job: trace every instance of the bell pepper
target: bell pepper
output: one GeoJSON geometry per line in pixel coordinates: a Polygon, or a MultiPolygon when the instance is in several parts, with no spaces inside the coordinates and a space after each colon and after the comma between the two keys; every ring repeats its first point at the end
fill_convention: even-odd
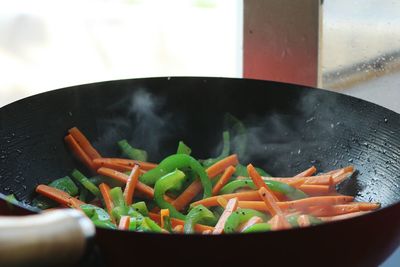
{"type": "Polygon", "coordinates": [[[205,171],[205,170],[197,160],[190,156],[185,154],[175,154],[168,157],[161,161],[157,167],[145,173],[140,177],[140,181],[148,185],[152,185],[156,183],[159,179],[165,175],[178,169],[182,169],[189,168],[195,172],[199,177],[203,187],[204,192],[203,194],[203,198],[211,197],[212,187],[211,182],[205,171]]]}
{"type": "Polygon", "coordinates": [[[80,207],[85,214],[89,217],[96,226],[104,228],[114,229],[118,228],[111,222],[111,220],[110,216],[105,210],[93,205],[89,204],[85,204],[80,206],[80,207]]]}
{"type": "Polygon", "coordinates": [[[139,201],[141,202],[137,202],[131,205],[131,207],[137,211],[138,212],[145,216],[149,215],[148,214],[148,209],[146,203],[143,201],[139,201]]]}
{"type": "Polygon", "coordinates": [[[135,148],[130,145],[127,140],[124,139],[119,141],[117,143],[121,150],[124,155],[131,159],[136,160],[143,161],[147,161],[148,156],[146,151],[135,148]]]}
{"type": "Polygon", "coordinates": [[[269,220],[271,216],[269,216],[264,213],[251,209],[243,209],[239,208],[229,216],[224,226],[224,232],[227,233],[232,233],[236,232],[236,231],[240,224],[241,224],[247,221],[254,216],[256,216],[262,218],[264,222],[269,220]]]}
{"type": "Polygon", "coordinates": [[[126,206],[121,187],[115,187],[111,189],[109,193],[110,193],[111,198],[114,204],[114,207],[121,207],[126,206]]]}
{"type": "MultiPolygon", "coordinates": [[[[296,188],[284,183],[276,181],[264,180],[265,184],[273,191],[278,192],[283,194],[291,200],[295,200],[304,198],[308,197],[307,194],[296,188]]],[[[220,191],[220,194],[227,194],[232,193],[238,189],[241,188],[246,188],[257,189],[257,188],[252,180],[248,179],[244,179],[242,180],[237,180],[230,182],[223,187],[220,191]]]]}
{"type": "Polygon", "coordinates": [[[194,228],[195,224],[200,223],[206,224],[209,225],[214,225],[217,223],[217,219],[213,213],[208,209],[202,205],[199,205],[190,210],[190,211],[186,216],[184,227],[184,233],[193,233],[195,232],[194,228]]]}
{"type": "Polygon", "coordinates": [[[175,154],[183,154],[190,155],[191,153],[191,148],[186,145],[183,141],[179,141],[178,147],[177,149],[177,153],[175,154]]]}
{"type": "Polygon", "coordinates": [[[98,197],[101,197],[101,194],[99,188],[93,183],[84,175],[79,171],[75,169],[74,169],[71,175],[74,178],[85,188],[94,195],[98,197]]]}
{"type": "Polygon", "coordinates": [[[185,216],[177,210],[174,206],[169,203],[164,199],[164,195],[168,190],[172,189],[179,190],[182,186],[183,180],[184,182],[185,174],[181,171],[177,169],[175,171],[168,173],[160,178],[155,184],[154,189],[154,199],[158,206],[163,209],[169,209],[171,218],[173,217],[184,220],[185,216]]]}
{"type": "Polygon", "coordinates": [[[244,230],[242,233],[254,233],[270,231],[271,229],[271,225],[267,223],[259,223],[251,226],[244,230]]]}
{"type": "Polygon", "coordinates": [[[148,217],[144,217],[143,221],[141,223],[137,228],[136,230],[140,232],[149,232],[162,233],[162,228],[156,223],[151,219],[148,217]]]}
{"type": "MultiPolygon", "coordinates": [[[[299,215],[292,215],[287,217],[287,221],[291,224],[292,227],[299,227],[297,220],[298,220],[299,215]]],[[[313,225],[317,225],[322,223],[322,221],[314,216],[310,215],[306,215],[308,218],[312,226],[313,225]]]]}

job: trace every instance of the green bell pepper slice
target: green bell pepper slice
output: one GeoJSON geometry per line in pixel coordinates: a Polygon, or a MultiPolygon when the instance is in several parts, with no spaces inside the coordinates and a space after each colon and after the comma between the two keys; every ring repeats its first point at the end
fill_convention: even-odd
{"type": "Polygon", "coordinates": [[[267,223],[259,223],[251,226],[244,230],[242,233],[251,233],[266,232],[271,230],[271,225],[267,223]]]}
{"type": "Polygon", "coordinates": [[[98,187],[93,183],[84,175],[79,171],[76,169],[74,169],[71,174],[73,178],[74,178],[86,189],[91,193],[96,196],[99,197],[101,197],[101,193],[98,187]]]}
{"type": "Polygon", "coordinates": [[[154,199],[158,206],[163,209],[169,209],[171,217],[174,217],[180,219],[185,220],[185,216],[177,210],[174,206],[169,203],[164,199],[164,195],[167,191],[172,189],[179,190],[182,186],[185,176],[183,172],[177,169],[175,171],[168,173],[160,178],[155,184],[154,189],[154,199]]]}
{"type": "Polygon", "coordinates": [[[143,201],[139,201],[141,202],[137,202],[131,205],[131,207],[137,211],[138,212],[145,216],[148,216],[148,209],[146,203],[143,201]]]}
{"type": "Polygon", "coordinates": [[[110,216],[105,210],[93,205],[89,204],[85,204],[80,206],[80,207],[85,214],[90,218],[95,225],[95,226],[104,228],[113,229],[117,229],[116,225],[111,222],[111,220],[110,216]]]}
{"type": "MultiPolygon", "coordinates": [[[[287,220],[292,227],[299,227],[297,220],[298,220],[299,215],[292,215],[287,217],[287,220]]],[[[322,223],[323,221],[319,219],[314,216],[310,215],[305,215],[307,216],[309,220],[311,225],[317,225],[322,223]]]]}
{"type": "Polygon", "coordinates": [[[176,170],[177,169],[182,169],[189,168],[193,170],[199,177],[203,187],[204,192],[203,194],[203,198],[211,197],[212,187],[211,182],[205,170],[197,160],[190,156],[185,154],[175,154],[168,157],[161,161],[157,167],[145,173],[140,177],[140,181],[148,185],[152,185],[156,183],[159,179],[167,174],[176,170]]]}
{"type": "Polygon", "coordinates": [[[135,148],[130,145],[127,140],[124,139],[119,141],[117,143],[123,154],[129,158],[135,160],[143,161],[147,161],[148,156],[146,151],[135,148]]]}
{"type": "Polygon", "coordinates": [[[190,210],[190,211],[186,216],[184,227],[184,233],[189,233],[187,234],[193,233],[195,232],[194,228],[195,224],[200,223],[215,225],[217,223],[217,219],[213,213],[208,209],[202,205],[199,205],[190,210]]]}
{"type": "Polygon", "coordinates": [[[251,218],[255,216],[262,218],[264,222],[268,221],[271,217],[264,213],[251,209],[243,209],[239,208],[229,216],[224,226],[224,232],[227,233],[232,233],[236,232],[236,231],[240,224],[241,224],[247,221],[251,218]]]}
{"type": "Polygon", "coordinates": [[[190,155],[191,153],[191,148],[186,145],[183,141],[179,141],[178,147],[177,149],[177,153],[175,154],[183,154],[190,155]]]}
{"type": "MultiPolygon", "coordinates": [[[[288,197],[291,200],[295,200],[305,198],[309,196],[300,190],[287,184],[281,182],[268,180],[264,180],[265,184],[273,191],[281,193],[288,197]]],[[[257,189],[257,188],[252,180],[248,179],[245,179],[241,180],[235,180],[227,184],[220,190],[220,194],[227,194],[232,193],[238,189],[241,188],[246,188],[257,189]]]]}
{"type": "Polygon", "coordinates": [[[120,187],[115,187],[111,189],[109,193],[110,193],[110,195],[115,207],[121,207],[126,206],[124,197],[123,196],[122,188],[120,187]]]}

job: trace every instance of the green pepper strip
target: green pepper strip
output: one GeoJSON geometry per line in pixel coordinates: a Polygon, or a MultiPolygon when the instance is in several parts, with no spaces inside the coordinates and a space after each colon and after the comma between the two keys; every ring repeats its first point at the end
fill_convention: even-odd
{"type": "Polygon", "coordinates": [[[185,154],[175,154],[170,156],[169,156],[162,161],[160,163],[157,167],[145,173],[141,176],[140,181],[148,185],[152,185],[156,183],[160,178],[169,173],[177,169],[188,168],[192,169],[199,177],[203,187],[204,192],[203,194],[203,198],[211,197],[212,187],[211,182],[205,171],[205,170],[197,160],[190,156],[185,154]]]}
{"type": "Polygon", "coordinates": [[[228,131],[224,131],[222,135],[223,139],[223,147],[221,153],[218,157],[214,158],[207,159],[202,161],[203,166],[206,168],[210,167],[210,166],[224,158],[228,156],[229,156],[230,148],[230,135],[228,131]]]}
{"type": "Polygon", "coordinates": [[[163,209],[169,209],[171,217],[174,217],[180,219],[185,220],[185,216],[177,210],[174,206],[169,203],[164,199],[164,195],[168,190],[173,189],[179,190],[182,186],[185,176],[183,172],[179,170],[175,170],[175,171],[168,173],[162,177],[155,183],[154,190],[154,199],[158,206],[163,209]]]}
{"type": "Polygon", "coordinates": [[[142,214],[134,209],[132,206],[120,206],[113,208],[112,213],[113,217],[119,222],[122,216],[128,216],[135,219],[140,221],[144,218],[143,214],[142,214]]]}
{"type": "MultiPolygon", "coordinates": [[[[264,181],[269,188],[273,191],[281,193],[288,197],[291,200],[295,200],[304,198],[308,197],[307,194],[296,188],[284,183],[276,181],[264,180],[264,181]]],[[[232,193],[238,189],[240,188],[247,187],[252,189],[256,189],[257,187],[255,186],[253,181],[249,179],[244,179],[242,180],[236,180],[231,182],[227,184],[221,189],[220,194],[227,194],[232,193]]]]}
{"type": "Polygon", "coordinates": [[[90,192],[94,195],[98,197],[101,197],[101,193],[98,187],[93,183],[84,175],[79,171],[75,169],[74,169],[72,173],[72,175],[78,182],[82,184],[83,188],[84,187],[90,192]]]}
{"type": "Polygon", "coordinates": [[[131,207],[135,209],[137,211],[141,213],[142,215],[147,216],[148,216],[148,209],[146,203],[143,201],[139,201],[141,202],[137,202],[131,205],[131,207]]]}
{"type": "MultiPolygon", "coordinates": [[[[292,215],[287,217],[287,221],[291,224],[292,227],[299,227],[297,220],[298,220],[299,215],[292,215]]],[[[313,225],[317,225],[322,223],[322,221],[314,216],[310,215],[306,215],[308,218],[312,226],[313,225]]]]}
{"type": "Polygon", "coordinates": [[[243,233],[252,233],[263,232],[270,231],[271,229],[271,225],[267,223],[259,223],[251,226],[244,230],[243,233]]]}
{"type": "Polygon", "coordinates": [[[136,160],[143,161],[147,161],[148,156],[146,151],[135,148],[130,145],[127,140],[123,139],[124,140],[121,140],[117,143],[121,150],[124,155],[131,159],[136,160]]]}
{"type": "Polygon", "coordinates": [[[191,148],[186,145],[183,141],[179,141],[178,147],[177,150],[177,154],[183,154],[190,155],[191,153],[191,148]]]}
{"type": "Polygon", "coordinates": [[[85,204],[80,206],[80,207],[85,214],[90,218],[95,225],[99,227],[112,229],[116,229],[116,227],[111,221],[111,219],[109,215],[105,210],[93,205],[89,204],[85,204]]]}
{"type": "Polygon", "coordinates": [[[110,192],[109,192],[112,199],[115,207],[122,207],[126,205],[125,202],[123,195],[123,193],[121,187],[115,187],[111,189],[110,192]]]}
{"type": "Polygon", "coordinates": [[[236,232],[239,225],[247,221],[253,217],[256,216],[262,218],[264,222],[269,220],[271,216],[269,216],[264,213],[254,210],[250,209],[243,209],[239,208],[229,216],[224,226],[224,232],[227,233],[232,233],[236,232]]]}
{"type": "Polygon", "coordinates": [[[202,205],[199,205],[190,210],[190,211],[186,216],[184,227],[184,233],[193,233],[195,232],[194,228],[195,224],[200,223],[210,224],[214,225],[217,223],[217,219],[213,213],[208,209],[202,205]]]}

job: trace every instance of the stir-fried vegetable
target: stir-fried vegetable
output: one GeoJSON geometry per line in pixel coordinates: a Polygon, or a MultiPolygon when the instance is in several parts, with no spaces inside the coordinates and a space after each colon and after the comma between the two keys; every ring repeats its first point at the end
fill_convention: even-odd
{"type": "MultiPolygon", "coordinates": [[[[354,197],[339,194],[336,190],[336,186],[352,175],[355,167],[351,166],[316,175],[317,169],[313,166],[292,177],[272,177],[263,170],[250,164],[241,164],[239,160],[241,153],[245,153],[247,144],[246,130],[243,124],[232,116],[227,116],[226,121],[229,130],[223,132],[222,149],[220,155],[204,160],[198,160],[191,155],[192,149],[180,140],[176,153],[165,158],[159,164],[147,162],[148,155],[146,151],[134,148],[125,140],[121,140],[118,145],[126,158],[108,158],[102,157],[83,134],[75,127],[69,130],[65,140],[75,157],[86,167],[88,172],[97,174],[91,177],[76,169],[72,171],[73,180],[68,176],[55,180],[48,185],[37,185],[36,192],[40,194],[32,203],[43,210],[58,205],[80,209],[99,227],[132,231],[160,233],[211,234],[254,233],[317,225],[321,223],[354,217],[380,208],[379,203],[354,202],[354,197]]],[[[17,201],[12,196],[9,201],[17,201]]]]}

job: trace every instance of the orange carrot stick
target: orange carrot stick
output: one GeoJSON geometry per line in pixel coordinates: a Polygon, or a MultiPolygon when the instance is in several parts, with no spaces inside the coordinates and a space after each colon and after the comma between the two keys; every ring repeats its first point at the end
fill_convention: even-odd
{"type": "MultiPolygon", "coordinates": [[[[195,231],[198,232],[202,232],[206,230],[214,230],[214,227],[204,225],[200,224],[195,224],[194,227],[195,231]]],[[[183,227],[185,223],[184,221],[179,219],[173,218],[171,218],[171,224],[173,228],[174,228],[179,225],[183,227]]],[[[162,215],[150,212],[148,214],[151,219],[160,224],[161,216],[162,215]]]]}
{"type": "Polygon", "coordinates": [[[85,152],[92,160],[96,158],[101,158],[101,156],[96,149],[92,146],[88,140],[83,134],[77,127],[74,127],[68,130],[69,133],[77,142],[85,152]]]}
{"type": "Polygon", "coordinates": [[[206,206],[204,207],[217,206],[219,205],[218,200],[218,198],[223,198],[227,200],[233,199],[234,198],[238,198],[238,200],[260,200],[260,197],[257,191],[247,191],[243,192],[227,194],[226,194],[215,196],[208,198],[203,199],[192,203],[191,205],[195,206],[200,205],[200,204],[206,206]]]}
{"type": "MultiPolygon", "coordinates": [[[[110,187],[106,184],[105,183],[101,183],[99,186],[100,191],[103,198],[104,203],[108,212],[111,217],[113,217],[112,214],[112,210],[114,207],[114,205],[111,196],[109,192],[110,191],[110,187]]],[[[111,219],[114,221],[114,218],[111,219]]]]}
{"type": "Polygon", "coordinates": [[[300,228],[301,227],[306,227],[311,225],[310,221],[308,216],[304,215],[300,215],[297,220],[297,222],[300,228]]]}
{"type": "Polygon", "coordinates": [[[278,201],[277,197],[276,197],[266,184],[262,178],[252,164],[248,164],[247,166],[247,170],[251,179],[252,179],[257,188],[265,188],[266,191],[268,191],[269,195],[275,202],[278,201]]]}
{"type": "Polygon", "coordinates": [[[320,185],[308,184],[304,184],[298,187],[298,188],[302,191],[310,196],[322,196],[327,194],[330,192],[331,188],[329,185],[320,185]]]}
{"type": "Polygon", "coordinates": [[[164,228],[165,222],[165,217],[169,217],[170,215],[169,209],[161,209],[160,214],[160,224],[161,228],[164,228]]]}
{"type": "Polygon", "coordinates": [[[223,208],[225,209],[227,205],[228,201],[228,200],[222,197],[218,197],[217,200],[218,204],[223,208]]]}
{"type": "Polygon", "coordinates": [[[76,141],[72,135],[68,135],[64,138],[65,142],[72,152],[76,158],[80,161],[87,167],[91,170],[95,172],[96,168],[90,157],[85,152],[80,146],[77,141],[76,141]]]}
{"type": "Polygon", "coordinates": [[[238,202],[238,198],[234,198],[229,200],[224,211],[220,217],[212,233],[213,234],[222,234],[224,230],[224,228],[226,221],[231,214],[236,210],[238,202]]]}
{"type": "Polygon", "coordinates": [[[273,218],[268,221],[269,224],[271,224],[271,229],[273,230],[277,230],[290,229],[291,227],[290,223],[286,220],[286,218],[282,215],[276,214],[273,218]]]}
{"type": "Polygon", "coordinates": [[[347,172],[343,171],[341,171],[337,173],[333,175],[332,174],[333,184],[336,185],[340,183],[350,177],[354,173],[351,171],[347,172]]]}
{"type": "Polygon", "coordinates": [[[352,202],[354,203],[343,204],[328,206],[312,206],[308,208],[308,213],[314,216],[319,217],[324,217],[340,215],[354,212],[363,211],[370,211],[375,210],[380,208],[380,204],[376,203],[360,202],[352,202]]]}
{"type": "Polygon", "coordinates": [[[135,164],[136,165],[139,165],[141,169],[145,170],[149,170],[153,169],[158,166],[156,165],[158,164],[153,163],[135,160],[119,158],[98,158],[93,160],[93,161],[96,165],[100,167],[102,166],[106,167],[107,164],[117,165],[121,165],[133,168],[135,164]]]}
{"type": "MultiPolygon", "coordinates": [[[[201,192],[202,188],[201,182],[197,179],[184,190],[175,200],[172,204],[177,210],[181,210],[188,205],[195,196],[201,192]]],[[[227,168],[232,165],[238,165],[238,159],[236,154],[233,154],[217,162],[205,170],[210,180],[222,172],[227,168]]]]}
{"type": "Polygon", "coordinates": [[[283,213],[282,211],[275,200],[275,199],[271,193],[265,187],[261,187],[258,191],[260,197],[264,202],[266,206],[269,213],[273,216],[277,215],[282,215],[283,213]]]}
{"type": "MultiPolygon", "coordinates": [[[[183,225],[177,225],[173,228],[173,232],[176,233],[183,233],[184,227],[183,225]]],[[[209,231],[211,232],[211,230],[205,230],[202,232],[209,231]]]]}
{"type": "Polygon", "coordinates": [[[118,229],[123,230],[127,230],[129,229],[130,221],[130,217],[128,216],[121,216],[120,221],[118,227],[118,229]]]}
{"type": "Polygon", "coordinates": [[[232,166],[228,166],[230,167],[226,168],[223,174],[219,180],[215,185],[212,191],[213,196],[214,195],[217,195],[220,190],[229,180],[232,176],[233,174],[236,170],[236,168],[232,166]]]}
{"type": "Polygon", "coordinates": [[[41,184],[36,187],[36,192],[48,198],[53,200],[62,205],[71,207],[78,208],[85,203],[71,196],[67,193],[61,190],[45,185],[41,184]]]}
{"type": "Polygon", "coordinates": [[[305,184],[322,185],[330,185],[332,182],[332,175],[322,175],[318,176],[313,176],[305,178],[305,184]]]}
{"type": "Polygon", "coordinates": [[[140,173],[139,166],[140,165],[135,165],[132,170],[128,178],[128,180],[125,187],[123,195],[124,195],[125,202],[127,205],[131,205],[133,201],[134,192],[136,187],[138,183],[140,173]]]}
{"type": "Polygon", "coordinates": [[[264,220],[263,219],[257,216],[254,216],[252,217],[245,223],[241,226],[239,228],[239,232],[243,232],[244,231],[251,226],[255,225],[254,224],[260,223],[264,220]]]}
{"type": "Polygon", "coordinates": [[[316,173],[317,170],[315,166],[311,166],[309,169],[307,169],[304,171],[294,176],[295,177],[304,177],[314,175],[312,174],[316,173]]]}
{"type": "Polygon", "coordinates": [[[320,219],[324,222],[338,221],[339,220],[347,219],[359,216],[370,213],[372,211],[358,211],[360,212],[356,212],[345,214],[335,216],[323,217],[317,217],[320,219]]]}
{"type": "Polygon", "coordinates": [[[207,235],[205,234],[210,234],[213,232],[210,230],[206,230],[201,233],[207,235]]]}

